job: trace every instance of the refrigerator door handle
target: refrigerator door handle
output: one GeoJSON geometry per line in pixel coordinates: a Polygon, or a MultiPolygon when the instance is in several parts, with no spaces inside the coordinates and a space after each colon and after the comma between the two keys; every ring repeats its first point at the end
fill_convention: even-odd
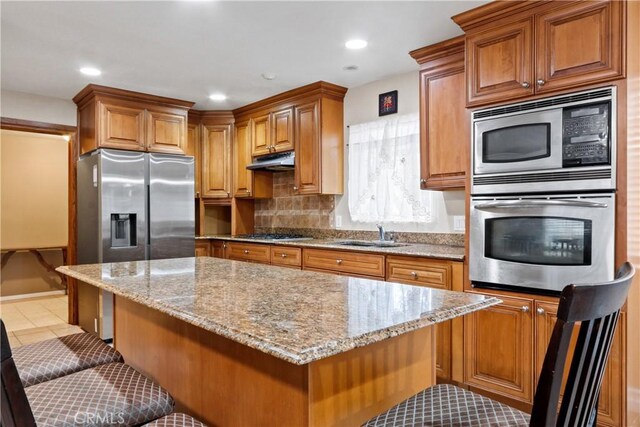
{"type": "Polygon", "coordinates": [[[146,242],[149,247],[151,244],[151,221],[149,220],[150,216],[151,201],[150,188],[151,188],[150,184],[146,184],[146,212],[147,210],[146,219],[147,217],[146,224],[146,234],[147,240],[146,242]]]}

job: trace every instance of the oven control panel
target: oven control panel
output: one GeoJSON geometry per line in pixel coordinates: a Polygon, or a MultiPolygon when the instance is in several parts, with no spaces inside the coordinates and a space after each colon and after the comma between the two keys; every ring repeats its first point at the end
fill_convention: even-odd
{"type": "Polygon", "coordinates": [[[610,101],[596,104],[582,105],[563,109],[563,139],[562,143],[563,155],[563,167],[591,165],[610,164],[610,101]]]}

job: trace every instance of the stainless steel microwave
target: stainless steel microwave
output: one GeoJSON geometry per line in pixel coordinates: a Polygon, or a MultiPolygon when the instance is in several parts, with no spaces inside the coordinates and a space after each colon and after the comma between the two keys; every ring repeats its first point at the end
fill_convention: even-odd
{"type": "Polygon", "coordinates": [[[524,291],[528,292],[558,294],[567,284],[602,282],[612,280],[614,275],[615,194],[611,193],[591,194],[539,195],[513,196],[480,196],[471,198],[469,271],[470,279],[474,286],[524,291]]]}
{"type": "Polygon", "coordinates": [[[472,181],[471,194],[509,194],[579,191],[615,191],[616,153],[616,87],[606,87],[597,89],[476,111],[473,115],[472,128],[472,181]]]}

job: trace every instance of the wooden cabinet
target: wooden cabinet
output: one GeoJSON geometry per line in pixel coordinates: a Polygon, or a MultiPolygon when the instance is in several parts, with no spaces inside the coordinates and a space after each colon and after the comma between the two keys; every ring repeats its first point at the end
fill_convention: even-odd
{"type": "Polygon", "coordinates": [[[349,275],[366,276],[374,278],[384,278],[385,256],[383,255],[360,253],[353,251],[328,250],[324,249],[305,249],[303,252],[303,268],[306,269],[326,271],[338,273],[343,273],[349,275]]]}
{"type": "Polygon", "coordinates": [[[300,269],[302,265],[302,249],[293,247],[271,246],[271,264],[274,265],[296,268],[300,269]]]}
{"type": "Polygon", "coordinates": [[[467,315],[464,320],[465,384],[528,403],[532,403],[534,386],[533,359],[534,346],[533,335],[533,299],[508,297],[500,295],[502,303],[467,315]]]}
{"type": "Polygon", "coordinates": [[[264,115],[251,118],[251,125],[252,155],[257,156],[271,153],[272,148],[271,139],[270,113],[264,115]]]}
{"type": "Polygon", "coordinates": [[[178,154],[184,154],[187,146],[187,112],[194,103],[90,84],[73,98],[78,107],[78,122],[80,149],[81,155],[101,147],[108,148],[178,154]]]}
{"type": "MultiPolygon", "coordinates": [[[[621,347],[621,332],[619,327],[616,331],[608,361],[604,374],[598,406],[597,425],[606,426],[616,426],[621,425],[622,403],[622,391],[621,362],[622,358],[621,347]]],[[[535,375],[536,381],[541,371],[546,352],[557,317],[558,303],[535,301],[536,328],[535,347],[535,375]]],[[[576,326],[569,349],[574,346],[577,339],[578,326],[576,326]]],[[[569,365],[565,367],[564,383],[568,377],[569,365]]],[[[571,349],[568,355],[568,361],[572,356],[571,349]]]]}
{"type": "Polygon", "coordinates": [[[228,245],[226,241],[218,240],[211,240],[210,242],[211,252],[210,256],[218,258],[222,258],[224,259],[228,258],[227,253],[227,249],[228,245]]]}
{"type": "Polygon", "coordinates": [[[272,152],[280,152],[289,151],[294,149],[294,128],[293,124],[294,120],[293,115],[293,107],[287,107],[271,113],[272,132],[271,137],[272,152]]]}
{"type": "Polygon", "coordinates": [[[320,150],[320,143],[319,102],[315,101],[295,107],[295,115],[296,166],[295,171],[295,184],[294,191],[300,194],[315,194],[320,193],[320,169],[321,165],[320,150]]]}
{"type": "Polygon", "coordinates": [[[202,142],[202,197],[209,198],[231,198],[231,176],[232,158],[231,139],[232,125],[204,125],[202,128],[203,135],[202,142]]]}
{"type": "Polygon", "coordinates": [[[195,245],[195,256],[198,257],[206,257],[211,256],[210,242],[207,240],[196,240],[195,245]]]}
{"type": "Polygon", "coordinates": [[[200,152],[200,126],[196,123],[188,123],[187,136],[187,141],[185,147],[185,155],[194,157],[194,189],[196,198],[200,197],[201,189],[200,190],[201,176],[201,170],[200,163],[201,165],[200,152]]]}
{"type": "Polygon", "coordinates": [[[462,36],[417,50],[410,53],[420,65],[420,122],[421,146],[420,150],[421,166],[420,188],[435,190],[464,189],[466,171],[468,167],[470,116],[466,109],[465,90],[464,38],[462,36]]]}
{"type": "Polygon", "coordinates": [[[241,122],[237,122],[235,126],[235,134],[233,152],[233,197],[250,197],[253,189],[253,173],[245,167],[250,164],[252,160],[251,153],[251,134],[250,121],[246,120],[241,122]]]}
{"type": "Polygon", "coordinates": [[[467,107],[499,102],[611,80],[624,76],[624,2],[600,0],[585,2],[578,1],[568,2],[516,2],[492,3],[455,16],[453,20],[465,30],[467,55],[467,107]]]}
{"type": "Polygon", "coordinates": [[[259,263],[270,264],[271,260],[271,249],[270,245],[264,244],[246,243],[234,241],[235,242],[227,242],[226,255],[227,259],[259,263]]]}

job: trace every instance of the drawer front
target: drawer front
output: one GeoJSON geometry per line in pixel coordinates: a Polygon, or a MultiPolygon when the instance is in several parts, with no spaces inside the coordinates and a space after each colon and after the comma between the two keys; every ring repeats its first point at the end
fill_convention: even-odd
{"type": "Polygon", "coordinates": [[[246,243],[228,242],[227,245],[227,258],[233,260],[248,261],[269,264],[270,262],[270,246],[268,245],[246,243]]]}
{"type": "Polygon", "coordinates": [[[387,270],[387,281],[397,282],[443,289],[451,289],[452,277],[452,266],[445,262],[440,262],[431,260],[413,259],[407,259],[389,256],[387,259],[386,272],[387,270]]]}
{"type": "Polygon", "coordinates": [[[271,264],[276,265],[294,267],[301,267],[302,263],[302,250],[299,248],[288,248],[272,246],[271,249],[271,264]]]}
{"type": "Polygon", "coordinates": [[[370,276],[384,278],[384,255],[366,254],[362,254],[351,252],[327,250],[305,249],[303,253],[304,263],[304,268],[327,270],[341,273],[370,276]]]}

